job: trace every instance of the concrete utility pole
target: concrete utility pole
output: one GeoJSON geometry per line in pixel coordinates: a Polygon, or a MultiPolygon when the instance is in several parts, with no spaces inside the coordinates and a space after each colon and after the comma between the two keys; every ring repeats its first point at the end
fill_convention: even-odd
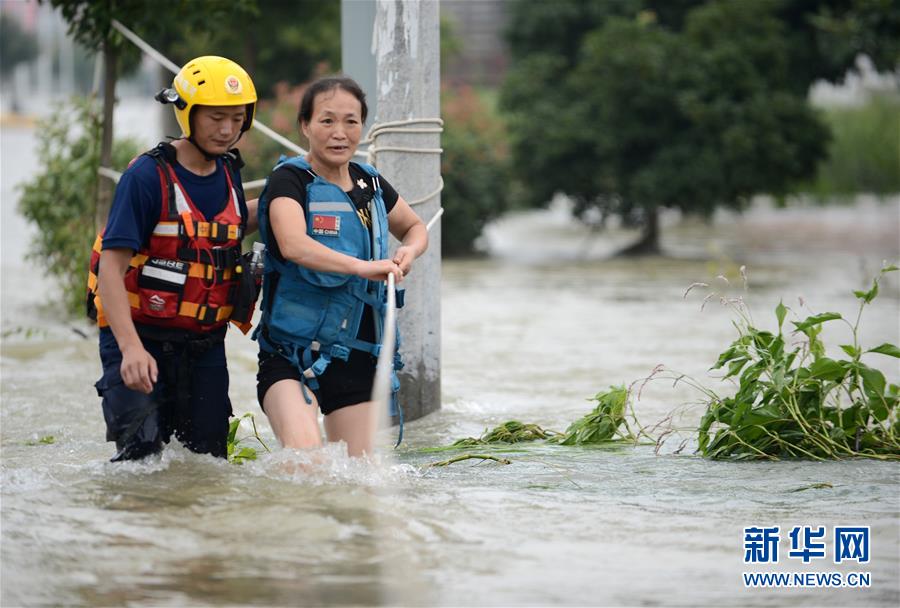
{"type": "MultiPolygon", "coordinates": [[[[440,117],[439,2],[430,0],[376,0],[370,48],[350,52],[367,54],[374,59],[375,91],[366,90],[377,105],[377,122],[382,123],[440,117]]],[[[413,271],[403,284],[406,289],[405,308],[398,314],[402,339],[401,352],[406,366],[400,373],[401,384],[400,402],[407,420],[413,420],[440,408],[440,281],[441,277],[440,222],[431,229],[429,250],[413,265],[413,271]]],[[[401,150],[384,150],[377,153],[377,168],[408,202],[415,202],[434,192],[440,183],[440,154],[401,150]]],[[[423,150],[440,148],[439,133],[387,132],[378,136],[375,147],[423,150]]],[[[412,207],[426,223],[440,208],[440,195],[438,194],[412,207]]],[[[342,11],[366,10],[361,5],[370,3],[344,0],[342,11]]],[[[409,124],[408,129],[435,128],[435,124],[409,124]]],[[[344,64],[348,66],[356,65],[345,53],[344,64]]],[[[365,75],[349,73],[364,82],[365,75]]],[[[348,41],[344,41],[343,50],[348,53],[348,41]]]]}

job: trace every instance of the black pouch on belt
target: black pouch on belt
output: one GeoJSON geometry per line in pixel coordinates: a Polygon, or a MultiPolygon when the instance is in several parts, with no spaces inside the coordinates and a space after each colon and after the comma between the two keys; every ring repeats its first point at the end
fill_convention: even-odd
{"type": "Polygon", "coordinates": [[[252,251],[243,255],[241,261],[235,268],[235,294],[233,300],[233,309],[231,318],[239,323],[249,323],[252,318],[259,293],[261,282],[260,278],[250,271],[250,258],[252,251]]]}

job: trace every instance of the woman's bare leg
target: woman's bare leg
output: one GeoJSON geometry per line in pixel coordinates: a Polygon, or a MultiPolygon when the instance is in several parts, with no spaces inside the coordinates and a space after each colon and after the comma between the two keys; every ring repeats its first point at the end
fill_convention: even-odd
{"type": "Polygon", "coordinates": [[[263,404],[265,412],[276,436],[283,447],[302,449],[320,447],[322,443],[318,423],[318,406],[315,395],[309,389],[307,392],[312,400],[312,405],[306,402],[301,385],[297,380],[285,379],[275,383],[266,391],[263,404]]]}
{"type": "Polygon", "coordinates": [[[340,408],[325,416],[324,422],[327,438],[329,442],[343,441],[347,443],[349,456],[356,457],[373,453],[373,445],[374,433],[376,429],[371,412],[374,402],[370,401],[340,408]]]}

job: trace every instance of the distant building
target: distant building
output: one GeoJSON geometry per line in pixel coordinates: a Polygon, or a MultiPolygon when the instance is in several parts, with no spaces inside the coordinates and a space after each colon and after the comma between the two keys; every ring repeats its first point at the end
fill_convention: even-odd
{"type": "Polygon", "coordinates": [[[443,80],[458,83],[489,86],[498,86],[504,79],[509,64],[509,53],[504,34],[508,19],[508,0],[441,0],[441,18],[450,21],[454,35],[458,38],[460,47],[457,55],[444,66],[443,80]]]}

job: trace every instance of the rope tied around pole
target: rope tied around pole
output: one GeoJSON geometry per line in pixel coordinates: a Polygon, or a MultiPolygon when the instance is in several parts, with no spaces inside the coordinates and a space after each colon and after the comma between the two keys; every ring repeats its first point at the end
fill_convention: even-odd
{"type": "MultiPolygon", "coordinates": [[[[379,123],[375,123],[372,127],[367,138],[360,142],[361,145],[370,145],[365,152],[356,152],[360,156],[365,156],[368,163],[377,166],[377,155],[381,152],[401,152],[419,154],[439,154],[443,153],[443,148],[429,148],[402,146],[378,146],[377,141],[379,136],[390,133],[407,134],[438,135],[443,132],[444,121],[440,118],[429,118],[425,117],[379,123]],[[419,126],[417,125],[437,125],[435,126],[419,126]]],[[[439,182],[436,188],[423,197],[408,201],[409,206],[413,206],[424,203],[438,195],[443,190],[444,184],[443,179],[439,176],[439,182]]]]}

